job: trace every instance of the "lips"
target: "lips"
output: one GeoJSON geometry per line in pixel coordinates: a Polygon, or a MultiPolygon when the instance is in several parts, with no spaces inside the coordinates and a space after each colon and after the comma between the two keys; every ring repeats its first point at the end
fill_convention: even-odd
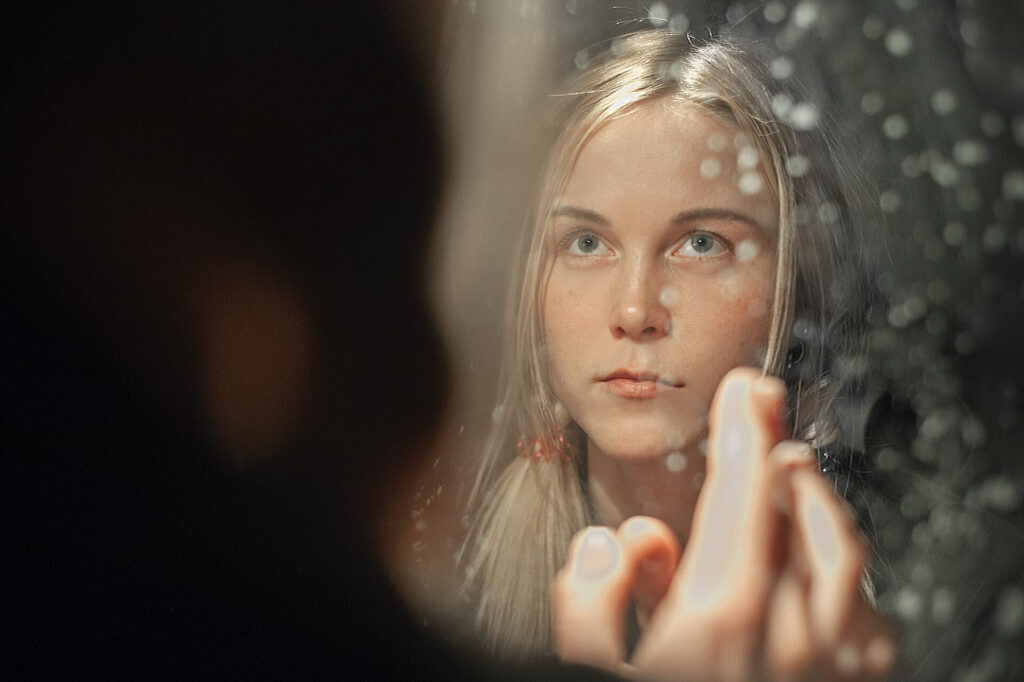
{"type": "Polygon", "coordinates": [[[665,391],[681,387],[685,384],[672,381],[653,372],[642,370],[637,371],[624,369],[619,369],[596,380],[613,393],[621,397],[629,399],[650,399],[665,391]]]}

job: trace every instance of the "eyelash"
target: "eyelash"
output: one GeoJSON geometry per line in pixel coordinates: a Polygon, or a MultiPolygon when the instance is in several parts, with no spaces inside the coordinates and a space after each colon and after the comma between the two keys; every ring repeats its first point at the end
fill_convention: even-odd
{"type": "MultiPolygon", "coordinates": [[[[578,229],[570,232],[561,238],[558,243],[558,250],[567,253],[571,256],[585,258],[589,254],[579,254],[570,252],[574,244],[582,237],[590,236],[609,249],[602,237],[593,231],[585,229],[578,229]]],[[[723,249],[723,252],[732,252],[733,246],[730,241],[714,231],[706,230],[696,230],[685,235],[670,253],[674,254],[691,242],[696,236],[706,236],[710,238],[723,249]]],[[[689,258],[714,258],[724,254],[716,254],[709,256],[698,254],[689,258]]]]}

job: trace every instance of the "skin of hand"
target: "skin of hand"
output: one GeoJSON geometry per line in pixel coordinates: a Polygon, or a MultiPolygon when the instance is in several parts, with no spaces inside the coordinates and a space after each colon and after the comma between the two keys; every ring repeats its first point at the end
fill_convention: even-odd
{"type": "Polygon", "coordinates": [[[556,650],[563,660],[595,666],[633,677],[660,680],[861,680],[882,678],[894,664],[895,646],[891,628],[864,597],[860,587],[867,551],[852,516],[817,471],[815,460],[807,444],[785,440],[784,383],[748,367],[731,371],[721,382],[711,410],[707,471],[685,552],[667,525],[649,517],[631,517],[616,530],[593,526],[578,533],[571,544],[568,562],[557,575],[552,592],[556,650]],[[627,662],[623,620],[630,603],[635,603],[643,632],[631,659],[627,662]]]}

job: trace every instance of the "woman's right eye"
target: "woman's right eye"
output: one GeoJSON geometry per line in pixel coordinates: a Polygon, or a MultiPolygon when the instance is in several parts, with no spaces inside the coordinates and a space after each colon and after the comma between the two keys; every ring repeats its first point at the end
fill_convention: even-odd
{"type": "Polygon", "coordinates": [[[600,238],[592,234],[587,233],[574,236],[568,246],[568,252],[573,255],[589,256],[598,255],[608,255],[610,251],[600,238]]]}

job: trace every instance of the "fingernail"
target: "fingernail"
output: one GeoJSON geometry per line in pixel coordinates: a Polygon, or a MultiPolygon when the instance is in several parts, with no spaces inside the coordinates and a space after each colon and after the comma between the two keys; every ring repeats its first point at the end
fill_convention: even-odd
{"type": "Polygon", "coordinates": [[[735,379],[725,386],[722,403],[719,448],[719,460],[724,463],[740,463],[747,459],[748,455],[752,448],[752,434],[744,409],[749,403],[749,398],[751,383],[744,379],[735,379]]]}
{"type": "Polygon", "coordinates": [[[799,441],[783,441],[773,448],[772,454],[779,463],[788,469],[806,466],[815,464],[816,459],[813,455],[811,447],[807,443],[799,441]]]}
{"type": "Polygon", "coordinates": [[[579,578],[586,579],[600,578],[612,573],[619,560],[619,550],[612,535],[608,529],[602,528],[591,528],[586,531],[580,543],[574,574],[579,578]]]}
{"type": "Polygon", "coordinates": [[[649,519],[641,517],[634,517],[627,521],[625,525],[624,532],[627,537],[635,537],[651,531],[653,529],[654,525],[649,519]]]}

